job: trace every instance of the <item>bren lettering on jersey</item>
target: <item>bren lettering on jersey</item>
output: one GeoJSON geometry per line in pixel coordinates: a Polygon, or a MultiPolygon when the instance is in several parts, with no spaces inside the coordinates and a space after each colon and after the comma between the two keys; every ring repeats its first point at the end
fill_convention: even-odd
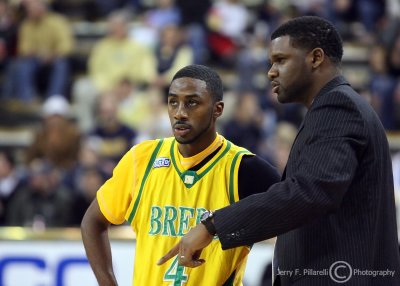
{"type": "Polygon", "coordinates": [[[204,208],[197,208],[181,206],[178,207],[174,206],[166,206],[162,207],[158,206],[151,206],[150,226],[149,235],[157,235],[178,237],[185,235],[189,231],[191,227],[197,225],[200,221],[200,216],[207,210],[204,208]]]}
{"type": "Polygon", "coordinates": [[[170,159],[165,157],[161,157],[156,159],[155,160],[153,164],[153,168],[168,167],[170,166],[170,159]]]}

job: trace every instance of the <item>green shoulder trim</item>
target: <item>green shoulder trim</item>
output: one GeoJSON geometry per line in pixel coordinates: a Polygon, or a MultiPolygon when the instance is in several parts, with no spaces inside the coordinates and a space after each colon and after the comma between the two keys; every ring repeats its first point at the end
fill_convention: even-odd
{"type": "Polygon", "coordinates": [[[161,139],[158,143],[155,149],[152,154],[145,171],[145,173],[142,180],[138,195],[136,199],[132,210],[130,216],[129,214],[128,222],[131,224],[136,213],[141,197],[146,180],[150,172],[156,157],[163,143],[164,139],[161,139]]]}
{"type": "Polygon", "coordinates": [[[238,160],[239,156],[244,155],[253,155],[248,150],[244,149],[235,154],[234,158],[233,158],[230,170],[229,187],[229,200],[231,204],[235,202],[234,195],[234,172],[236,164],[238,160]]]}
{"type": "Polygon", "coordinates": [[[236,274],[236,269],[224,283],[222,286],[233,286],[234,281],[236,274]]]}

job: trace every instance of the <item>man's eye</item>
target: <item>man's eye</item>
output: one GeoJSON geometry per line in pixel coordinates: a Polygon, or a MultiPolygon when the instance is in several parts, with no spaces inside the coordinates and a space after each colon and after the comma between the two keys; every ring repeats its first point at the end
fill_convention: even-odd
{"type": "Polygon", "coordinates": [[[173,100],[171,100],[167,103],[171,106],[177,106],[177,101],[173,100]]]}
{"type": "Polygon", "coordinates": [[[198,103],[198,102],[194,100],[190,100],[188,103],[188,106],[193,107],[197,105],[198,103]]]}

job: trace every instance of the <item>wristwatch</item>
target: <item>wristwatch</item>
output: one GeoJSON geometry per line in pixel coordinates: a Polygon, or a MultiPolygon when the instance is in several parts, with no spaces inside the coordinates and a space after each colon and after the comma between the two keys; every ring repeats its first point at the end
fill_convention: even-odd
{"type": "Polygon", "coordinates": [[[214,214],[214,212],[210,211],[206,211],[201,215],[200,220],[200,222],[205,226],[207,230],[211,235],[215,236],[216,232],[215,226],[214,225],[212,221],[214,214]]]}

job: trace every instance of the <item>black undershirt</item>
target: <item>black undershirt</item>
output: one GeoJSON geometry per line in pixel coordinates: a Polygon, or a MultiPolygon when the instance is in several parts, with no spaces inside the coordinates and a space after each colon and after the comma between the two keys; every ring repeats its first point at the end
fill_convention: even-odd
{"type": "MultiPolygon", "coordinates": [[[[253,194],[264,192],[272,185],[280,181],[280,176],[277,171],[278,170],[265,160],[258,156],[244,155],[242,159],[239,167],[238,178],[238,187],[239,199],[242,199],[253,194]]],[[[204,159],[198,164],[189,170],[196,171],[202,167],[210,160],[215,156],[222,146],[221,146],[213,152],[204,159]]]]}

